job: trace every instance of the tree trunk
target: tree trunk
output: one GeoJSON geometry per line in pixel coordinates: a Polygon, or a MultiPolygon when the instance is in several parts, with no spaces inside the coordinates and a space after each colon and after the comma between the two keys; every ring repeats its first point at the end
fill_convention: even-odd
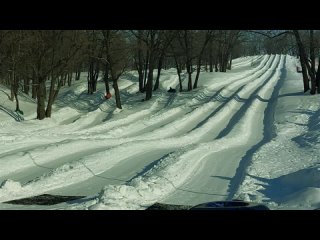
{"type": "Polygon", "coordinates": [[[87,75],[88,89],[88,94],[93,94],[93,81],[92,83],[93,75],[92,77],[93,73],[93,65],[92,60],[89,64],[88,77],[87,75]]]}
{"type": "Polygon", "coordinates": [[[25,77],[24,81],[24,85],[23,90],[25,94],[29,95],[29,94],[30,86],[29,88],[30,83],[30,79],[27,77],[25,77]]]}
{"type": "Polygon", "coordinates": [[[38,85],[36,76],[34,71],[33,70],[32,79],[32,98],[35,99],[37,98],[37,89],[38,85]]]}
{"type": "Polygon", "coordinates": [[[310,94],[315,94],[316,92],[316,85],[315,68],[315,52],[314,45],[313,30],[310,30],[310,51],[311,69],[311,74],[310,72],[311,78],[311,89],[310,94]]]}
{"type": "MultiPolygon", "coordinates": [[[[212,39],[209,33],[207,33],[206,36],[206,38],[203,44],[199,54],[198,56],[197,69],[196,76],[193,88],[197,88],[198,82],[199,77],[201,69],[201,65],[202,57],[207,45],[210,41],[212,39]]],[[[207,69],[207,64],[206,67],[207,69]]]]}
{"type": "Polygon", "coordinates": [[[192,89],[192,73],[188,72],[188,91],[191,91],[192,89]]]}
{"type": "Polygon", "coordinates": [[[215,72],[218,72],[219,70],[218,58],[217,60],[216,58],[215,62],[214,67],[215,65],[215,72]]]}
{"type": "Polygon", "coordinates": [[[52,106],[53,102],[49,101],[47,106],[45,114],[46,118],[51,118],[52,110],[52,106]]]}
{"type": "Polygon", "coordinates": [[[92,93],[96,92],[97,81],[99,74],[99,64],[95,59],[91,59],[89,66],[88,77],[87,79],[88,83],[88,94],[94,94],[92,93]]]}
{"type": "Polygon", "coordinates": [[[187,63],[187,67],[186,65],[188,76],[188,91],[191,91],[192,89],[192,66],[188,61],[187,63]]]}
{"type": "Polygon", "coordinates": [[[168,69],[168,61],[169,60],[165,59],[163,61],[163,69],[166,70],[168,69]]]}
{"type": "Polygon", "coordinates": [[[37,105],[37,119],[42,120],[45,118],[45,81],[43,79],[39,79],[38,82],[39,84],[37,92],[37,100],[38,98],[37,105]]]}
{"type": "Polygon", "coordinates": [[[223,72],[226,72],[227,70],[227,66],[229,61],[228,57],[229,53],[228,55],[227,51],[224,55],[223,61],[224,59],[223,66],[223,72]]]}
{"type": "Polygon", "coordinates": [[[15,74],[13,77],[14,77],[13,82],[13,91],[14,97],[16,101],[16,111],[20,111],[19,105],[18,94],[17,96],[19,86],[18,81],[16,78],[15,74]]]}
{"type": "Polygon", "coordinates": [[[81,64],[76,71],[75,75],[75,79],[76,81],[80,80],[81,70],[81,64]]]}
{"type": "Polygon", "coordinates": [[[93,74],[93,92],[96,92],[97,90],[97,83],[99,75],[100,70],[99,67],[99,62],[95,61],[95,66],[93,74]]]}
{"type": "Polygon", "coordinates": [[[68,81],[68,85],[70,88],[72,81],[73,74],[71,71],[70,73],[68,73],[67,77],[68,81]]]}
{"type": "Polygon", "coordinates": [[[181,60],[179,61],[177,60],[176,64],[178,67],[178,69],[177,69],[181,75],[183,68],[183,63],[182,65],[181,60]]]}
{"type": "Polygon", "coordinates": [[[304,57],[300,57],[301,66],[302,70],[303,79],[304,87],[304,92],[308,91],[310,88],[309,83],[309,79],[306,67],[306,63],[304,59],[304,57]]]}
{"type": "Polygon", "coordinates": [[[148,50],[147,52],[145,64],[144,77],[143,85],[143,89],[146,90],[146,84],[148,73],[148,64],[151,64],[149,63],[150,55],[148,50]]]}
{"type": "Polygon", "coordinates": [[[228,60],[227,53],[223,52],[222,54],[221,52],[221,65],[220,72],[226,72],[227,68],[228,60]]]}
{"type": "Polygon", "coordinates": [[[105,67],[104,79],[105,85],[105,89],[107,94],[110,94],[109,81],[109,68],[107,63],[106,62],[105,67]]]}
{"type": "Polygon", "coordinates": [[[195,88],[193,89],[197,88],[198,81],[200,73],[201,67],[201,56],[198,60],[197,69],[196,76],[193,88],[195,88]]]}
{"type": "Polygon", "coordinates": [[[320,67],[319,66],[320,66],[319,64],[317,70],[316,75],[316,85],[317,93],[319,93],[320,85],[320,67]]]}
{"type": "Polygon", "coordinates": [[[139,90],[142,94],[145,90],[144,87],[144,75],[143,70],[139,69],[141,70],[138,70],[139,78],[139,90]]]}
{"type": "Polygon", "coordinates": [[[52,110],[52,106],[56,99],[61,88],[62,84],[62,79],[58,79],[58,83],[57,88],[55,88],[56,86],[57,78],[53,75],[52,74],[50,88],[49,93],[49,97],[47,105],[46,112],[45,114],[47,118],[51,117],[52,110]]]}
{"type": "Polygon", "coordinates": [[[174,54],[174,58],[177,72],[179,81],[179,90],[181,93],[183,89],[182,84],[181,73],[180,75],[181,71],[181,70],[178,63],[177,58],[174,54]]]}
{"type": "Polygon", "coordinates": [[[210,55],[209,66],[209,71],[212,72],[213,72],[213,64],[214,66],[213,61],[212,55],[210,55]]]}
{"type": "Polygon", "coordinates": [[[141,45],[141,39],[138,39],[138,57],[137,68],[139,76],[139,90],[142,94],[143,93],[145,89],[144,88],[144,76],[143,65],[143,61],[141,45]]]}
{"type": "Polygon", "coordinates": [[[304,92],[308,91],[310,89],[309,84],[309,79],[306,67],[308,64],[304,48],[298,31],[297,30],[293,30],[298,47],[300,58],[301,65],[302,69],[303,80],[304,88],[304,92]]]}
{"type": "Polygon", "coordinates": [[[37,86],[36,86],[34,81],[32,79],[32,86],[31,91],[32,89],[31,97],[34,99],[38,98],[37,97],[37,86]]]}
{"type": "Polygon", "coordinates": [[[148,77],[146,85],[146,99],[144,100],[150,100],[152,97],[153,82],[153,78],[154,62],[154,56],[153,52],[150,52],[149,59],[149,60],[148,77]]]}
{"type": "Polygon", "coordinates": [[[136,67],[138,72],[139,78],[139,90],[142,94],[145,91],[144,76],[143,56],[142,46],[142,42],[141,37],[142,39],[142,34],[143,34],[141,30],[138,31],[139,36],[137,44],[138,44],[137,49],[138,47],[137,52],[138,58],[136,63],[136,67]]]}
{"type": "Polygon", "coordinates": [[[195,88],[193,89],[197,88],[199,77],[201,69],[201,62],[204,51],[207,44],[209,40],[210,39],[206,40],[203,46],[201,51],[200,52],[198,57],[197,68],[196,76],[193,88],[195,88]]]}
{"type": "Polygon", "coordinates": [[[37,98],[37,88],[36,81],[35,83],[33,79],[32,84],[32,98],[35,99],[37,98]]]}
{"type": "Polygon", "coordinates": [[[185,70],[186,66],[184,63],[180,62],[180,73],[185,70]]]}
{"type": "Polygon", "coordinates": [[[113,87],[115,92],[116,104],[117,108],[122,109],[121,103],[120,94],[117,82],[117,80],[113,79],[113,87]]]}
{"type": "Polygon", "coordinates": [[[155,83],[153,91],[154,89],[154,91],[158,89],[159,87],[159,81],[162,67],[164,55],[164,53],[162,54],[161,55],[158,62],[158,68],[157,77],[155,83]]]}
{"type": "Polygon", "coordinates": [[[14,95],[16,102],[16,111],[19,111],[20,112],[19,102],[17,94],[17,92],[15,92],[14,95]]]}
{"type": "Polygon", "coordinates": [[[144,74],[143,69],[139,69],[138,71],[139,77],[139,90],[142,94],[145,90],[144,87],[144,74]]]}
{"type": "Polygon", "coordinates": [[[51,117],[52,107],[55,89],[56,80],[54,76],[52,76],[51,79],[51,83],[49,93],[49,97],[47,106],[45,115],[46,115],[47,119],[49,117],[51,117]]]}
{"type": "Polygon", "coordinates": [[[64,85],[65,87],[67,76],[67,74],[65,73],[61,75],[62,83],[61,81],[63,87],[64,85]]]}
{"type": "Polygon", "coordinates": [[[209,50],[209,64],[210,72],[213,72],[213,64],[214,66],[212,47],[213,41],[211,37],[210,41],[209,50]]]}
{"type": "Polygon", "coordinates": [[[229,70],[231,70],[232,64],[232,55],[230,54],[229,62],[227,68],[229,70]]]}
{"type": "MultiPolygon", "coordinates": [[[[14,99],[14,83],[12,82],[11,83],[10,87],[11,91],[10,101],[12,101],[13,103],[14,99]]],[[[11,79],[11,81],[14,81],[12,79],[11,79]]]]}
{"type": "Polygon", "coordinates": [[[220,48],[219,46],[218,51],[216,55],[214,61],[215,59],[215,72],[218,72],[220,67],[219,64],[220,66],[220,48]]]}
{"type": "Polygon", "coordinates": [[[92,86],[91,82],[90,78],[91,80],[90,75],[90,66],[89,69],[87,77],[87,82],[88,94],[92,94],[93,93],[92,90],[92,86]]]}

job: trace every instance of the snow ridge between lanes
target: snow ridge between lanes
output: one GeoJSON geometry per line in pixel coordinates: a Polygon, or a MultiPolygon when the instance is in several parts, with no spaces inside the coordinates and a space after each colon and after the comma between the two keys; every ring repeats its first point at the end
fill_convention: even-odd
{"type": "MultiPolygon", "coordinates": [[[[198,168],[203,158],[208,155],[222,150],[227,148],[244,145],[251,141],[250,137],[254,131],[256,126],[255,122],[259,114],[263,116],[267,103],[263,102],[256,98],[242,119],[244,120],[237,124],[232,132],[224,138],[207,143],[203,143],[191,150],[186,150],[179,156],[172,155],[164,159],[156,166],[149,171],[144,175],[136,178],[126,185],[112,185],[106,186],[93,206],[88,209],[143,209],[151,205],[155,202],[160,200],[172,192],[191,176],[194,171],[198,168]]],[[[264,87],[259,91],[258,95],[262,98],[269,99],[272,93],[274,87],[279,79],[280,71],[278,68],[276,73],[264,87]]],[[[282,65],[285,57],[281,56],[281,61],[282,65]]],[[[264,126],[259,126],[260,130],[264,126]]]]}
{"type": "MultiPolygon", "coordinates": [[[[143,123],[159,124],[164,119],[172,117],[196,103],[202,102],[197,99],[193,99],[183,108],[173,108],[168,111],[151,115],[153,111],[159,110],[159,102],[155,101],[150,109],[146,109],[130,115],[126,118],[104,123],[79,132],[89,135],[80,138],[79,143],[67,142],[65,146],[61,145],[65,150],[69,147],[74,150],[84,147],[84,140],[90,140],[90,133],[105,131],[111,136],[104,137],[98,134],[92,140],[97,142],[102,141],[100,146],[106,146],[100,152],[84,156],[71,162],[58,167],[31,182],[24,185],[10,181],[5,182],[0,190],[0,201],[4,201],[43,193],[43,188],[47,191],[80,182],[92,177],[93,173],[98,174],[112,168],[122,161],[133,155],[141,153],[141,149],[148,143],[151,149],[167,148],[174,146],[182,148],[161,161],[153,168],[145,174],[133,179],[128,185],[110,185],[105,188],[97,202],[92,208],[124,208],[135,209],[144,208],[155,200],[167,195],[189,178],[198,167],[202,159],[210,153],[223,150],[219,147],[227,141],[235,145],[244,143],[243,139],[233,140],[233,135],[237,136],[241,134],[246,138],[250,137],[249,131],[242,126],[239,130],[239,123],[232,132],[228,135],[230,139],[221,139],[205,143],[201,143],[202,138],[208,130],[215,128],[217,114],[211,118],[199,129],[183,136],[157,140],[154,136],[162,132],[161,138],[172,135],[176,136],[178,125],[169,132],[164,128],[160,128],[154,132],[133,138],[113,138],[126,136],[125,132],[130,128],[138,127],[130,133],[143,129],[143,123]],[[8,192],[9,186],[15,186],[17,190],[13,195],[8,192]],[[147,115],[152,116],[134,124],[130,123],[147,115]],[[116,204],[119,199],[123,200],[126,205],[120,206],[116,204]],[[122,126],[119,130],[114,128],[122,126]],[[203,151],[208,153],[203,156],[203,151]],[[108,161],[104,160],[108,155],[108,161]],[[194,163],[193,159],[198,159],[194,163]]],[[[260,98],[268,98],[268,94],[273,85],[275,77],[268,79],[279,60],[278,56],[264,56],[258,67],[242,74],[236,78],[231,78],[222,83],[215,83],[204,89],[203,94],[209,96],[216,87],[229,85],[220,92],[226,97],[230,97],[240,86],[244,86],[239,92],[239,97],[249,97],[254,90],[267,80],[267,84],[259,92],[260,98]]],[[[217,102],[208,102],[203,107],[197,108],[192,112],[194,121],[206,111],[212,111],[217,107],[217,102]]],[[[232,116],[232,112],[237,108],[238,102],[232,99],[223,108],[225,117],[232,116]]],[[[255,98],[249,110],[260,114],[264,112],[260,108],[265,104],[255,98]]],[[[183,118],[186,122],[180,125],[181,128],[188,125],[192,119],[191,115],[183,118]]],[[[248,120],[255,117],[246,112],[246,125],[248,120]]],[[[28,154],[21,155],[22,159],[30,161],[28,154]]],[[[43,163],[55,160],[49,157],[42,160],[43,163]]],[[[225,120],[222,116],[219,121],[225,120]]],[[[55,148],[52,147],[52,154],[55,148]]]]}

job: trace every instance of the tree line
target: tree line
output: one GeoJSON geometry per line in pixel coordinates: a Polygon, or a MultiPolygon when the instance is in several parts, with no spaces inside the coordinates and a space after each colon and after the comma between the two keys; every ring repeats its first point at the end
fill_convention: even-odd
{"type": "Polygon", "coordinates": [[[62,87],[72,86],[72,81],[78,81],[83,73],[87,73],[87,94],[94,94],[97,90],[98,79],[103,79],[106,93],[110,93],[110,85],[111,83],[115,93],[116,107],[122,109],[118,80],[124,72],[134,70],[138,72],[139,91],[146,101],[152,98],[153,92],[159,90],[160,78],[162,69],[175,68],[179,81],[179,91],[191,91],[198,87],[201,71],[215,72],[225,72],[232,68],[232,59],[245,55],[268,54],[278,53],[296,55],[300,58],[305,91],[309,90],[311,85],[311,94],[316,93],[319,86],[320,77],[319,68],[315,70],[315,57],[319,52],[319,32],[290,30],[282,31],[198,30],[0,30],[0,82],[11,88],[11,100],[16,102],[16,110],[20,111],[18,96],[18,91],[22,91],[37,100],[37,119],[41,120],[52,115],[52,107],[62,87]],[[182,72],[186,74],[187,88],[183,90],[182,79],[182,72]]]}
{"type": "Polygon", "coordinates": [[[289,54],[297,57],[300,61],[303,84],[304,88],[304,92],[310,91],[311,95],[319,93],[320,81],[320,73],[319,64],[316,67],[316,60],[318,56],[318,62],[319,62],[320,50],[320,32],[313,30],[280,30],[276,31],[250,31],[250,33],[254,33],[251,37],[257,41],[251,45],[253,49],[251,53],[253,52],[257,54],[261,53],[261,49],[265,50],[267,54],[280,53],[285,54],[289,54]]]}

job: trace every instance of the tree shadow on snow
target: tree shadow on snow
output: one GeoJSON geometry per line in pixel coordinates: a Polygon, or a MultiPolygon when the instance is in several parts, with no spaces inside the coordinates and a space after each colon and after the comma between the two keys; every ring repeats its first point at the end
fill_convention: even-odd
{"type": "Polygon", "coordinates": [[[302,91],[298,91],[300,92],[288,93],[279,95],[278,98],[290,96],[303,96],[306,94],[302,91]]]}
{"type": "Polygon", "coordinates": [[[221,179],[230,181],[232,178],[223,176],[209,176],[215,178],[220,178],[221,179]]]}
{"type": "Polygon", "coordinates": [[[304,169],[276,178],[272,179],[268,179],[248,174],[250,177],[259,181],[256,185],[259,185],[263,187],[263,189],[257,191],[265,195],[266,197],[279,204],[280,204],[290,199],[291,196],[296,193],[304,190],[307,188],[320,188],[320,175],[319,166],[315,166],[304,169]]]}
{"type": "Polygon", "coordinates": [[[305,110],[297,111],[297,113],[302,113],[310,115],[308,122],[305,126],[308,128],[306,132],[296,137],[292,138],[292,141],[296,142],[300,147],[311,147],[315,145],[320,143],[320,109],[316,111],[305,110]]]}

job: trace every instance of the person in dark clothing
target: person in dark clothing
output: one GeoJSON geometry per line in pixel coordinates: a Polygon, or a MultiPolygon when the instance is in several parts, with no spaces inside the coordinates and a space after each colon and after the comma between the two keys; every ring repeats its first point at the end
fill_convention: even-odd
{"type": "Polygon", "coordinates": [[[176,91],[177,90],[170,87],[171,88],[167,91],[170,92],[175,93],[176,91]]]}

